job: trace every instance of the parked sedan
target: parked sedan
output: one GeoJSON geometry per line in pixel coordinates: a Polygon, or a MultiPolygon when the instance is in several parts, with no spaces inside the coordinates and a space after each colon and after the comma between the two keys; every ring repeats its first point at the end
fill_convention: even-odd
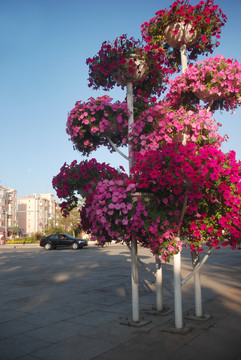
{"type": "Polygon", "coordinates": [[[41,239],[40,240],[40,246],[45,248],[47,250],[55,249],[58,246],[70,246],[75,250],[79,248],[83,248],[84,246],[88,246],[88,242],[84,239],[77,239],[70,235],[62,233],[56,233],[58,234],[53,234],[48,236],[41,239]]]}

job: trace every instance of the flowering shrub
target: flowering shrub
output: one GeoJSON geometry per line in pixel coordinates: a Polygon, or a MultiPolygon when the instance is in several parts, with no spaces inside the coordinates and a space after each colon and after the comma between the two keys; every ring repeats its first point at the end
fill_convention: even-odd
{"type": "Polygon", "coordinates": [[[199,98],[204,101],[208,101],[215,100],[211,109],[225,108],[226,110],[233,109],[241,103],[241,65],[237,60],[225,59],[221,54],[213,58],[208,58],[203,61],[197,63],[193,66],[191,66],[181,75],[170,81],[170,96],[173,105],[187,102],[186,95],[192,92],[199,98]]]}
{"type": "Polygon", "coordinates": [[[106,179],[111,179],[113,178],[122,179],[127,177],[122,168],[118,170],[104,163],[99,163],[94,159],[88,160],[84,160],[78,164],[77,161],[73,161],[70,165],[64,164],[60,170],[59,174],[54,177],[52,183],[53,187],[56,191],[58,197],[66,200],[61,203],[61,208],[63,215],[67,216],[69,211],[73,209],[77,205],[78,201],[77,194],[81,195],[83,197],[87,197],[93,192],[99,181],[106,179]]]}
{"type": "Polygon", "coordinates": [[[105,90],[113,89],[114,85],[124,87],[128,81],[133,83],[134,87],[134,94],[137,95],[148,96],[156,94],[160,94],[163,90],[161,86],[162,81],[167,78],[169,71],[162,64],[166,61],[163,57],[163,52],[157,47],[153,52],[153,47],[148,45],[144,47],[139,40],[135,41],[132,36],[129,40],[125,34],[115,39],[114,43],[104,42],[98,54],[92,58],[88,58],[86,62],[89,67],[89,87],[93,87],[94,89],[98,89],[101,87],[105,90]]]}
{"type": "Polygon", "coordinates": [[[125,145],[128,129],[128,121],[129,113],[127,107],[126,102],[119,102],[111,103],[112,99],[108,96],[103,96],[96,99],[90,98],[88,102],[77,102],[74,108],[70,113],[68,117],[66,131],[73,142],[76,149],[80,151],[83,155],[87,155],[92,151],[97,149],[101,145],[105,145],[111,149],[110,144],[106,138],[107,134],[117,146],[125,145]]]}
{"type": "Polygon", "coordinates": [[[210,118],[212,114],[204,109],[196,109],[196,112],[189,110],[188,112],[183,106],[176,110],[171,108],[168,103],[163,101],[157,104],[151,108],[143,111],[139,119],[136,119],[135,123],[132,126],[131,136],[132,146],[132,151],[144,153],[148,150],[156,150],[161,148],[164,144],[174,142],[183,142],[181,143],[193,142],[201,146],[205,144],[212,144],[216,147],[220,147],[221,143],[225,139],[217,133],[218,127],[222,124],[216,124],[214,120],[210,118]]]}
{"type": "MultiPolygon", "coordinates": [[[[193,38],[188,47],[189,57],[192,60],[196,60],[197,56],[201,54],[213,53],[213,48],[219,45],[218,40],[214,41],[212,37],[220,38],[221,27],[223,26],[227,18],[218,5],[214,5],[213,0],[201,1],[195,6],[189,4],[189,0],[180,0],[173,2],[169,9],[164,9],[156,12],[156,16],[149,21],[142,24],[142,35],[144,40],[150,44],[152,43],[156,44],[165,50],[167,58],[169,58],[170,62],[179,62],[180,56],[179,51],[175,50],[170,50],[170,44],[167,43],[165,32],[168,25],[174,36],[178,34],[178,27],[173,27],[169,25],[176,23],[183,24],[187,29],[188,35],[193,34],[193,38]]],[[[187,39],[183,38],[183,43],[187,42],[187,39]]],[[[180,48],[181,44],[179,44],[178,49],[180,48]]]]}

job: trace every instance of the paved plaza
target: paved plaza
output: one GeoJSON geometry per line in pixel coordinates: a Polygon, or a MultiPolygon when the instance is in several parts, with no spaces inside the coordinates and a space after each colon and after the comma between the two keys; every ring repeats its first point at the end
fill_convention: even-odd
{"type": "MultiPolygon", "coordinates": [[[[36,245],[0,246],[0,283],[1,287],[0,306],[0,360],[118,360],[122,359],[155,360],[241,360],[241,251],[235,251],[225,248],[213,251],[209,259],[202,269],[203,311],[211,316],[207,321],[190,320],[194,307],[193,278],[183,286],[183,316],[185,324],[183,332],[175,332],[173,305],[173,264],[163,265],[163,302],[169,309],[168,314],[162,316],[154,311],[156,302],[154,273],[155,269],[154,258],[148,250],[139,247],[139,258],[148,265],[152,271],[148,271],[139,263],[140,324],[146,321],[146,325],[137,327],[124,325],[131,321],[131,299],[130,254],[127,246],[113,244],[103,248],[92,245],[81,250],[64,249],[52,251],[47,251],[36,245]]],[[[187,276],[191,270],[191,261],[189,252],[185,250],[182,255],[182,277],[187,276]]]]}

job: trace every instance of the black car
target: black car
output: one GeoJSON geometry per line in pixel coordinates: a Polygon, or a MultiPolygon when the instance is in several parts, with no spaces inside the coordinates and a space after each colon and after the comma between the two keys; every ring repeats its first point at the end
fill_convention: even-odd
{"type": "Polygon", "coordinates": [[[70,246],[75,250],[79,248],[83,248],[84,246],[88,246],[88,242],[84,239],[77,239],[70,235],[62,233],[56,233],[58,234],[53,234],[48,236],[41,239],[40,240],[40,246],[45,248],[47,250],[55,249],[58,246],[70,246]]]}

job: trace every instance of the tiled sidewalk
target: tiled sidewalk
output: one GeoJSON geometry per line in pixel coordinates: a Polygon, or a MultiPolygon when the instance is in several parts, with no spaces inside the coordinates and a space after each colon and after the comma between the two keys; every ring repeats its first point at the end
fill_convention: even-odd
{"type": "MultiPolygon", "coordinates": [[[[187,320],[184,316],[194,308],[192,280],[183,287],[183,308],[186,333],[174,333],[174,312],[164,316],[151,314],[150,310],[155,306],[154,278],[141,267],[139,271],[140,285],[140,318],[150,323],[142,327],[134,327],[120,324],[131,319],[130,257],[126,246],[112,245],[105,248],[90,247],[79,251],[63,250],[47,252],[37,247],[13,248],[0,248],[0,262],[1,266],[0,281],[1,288],[0,307],[0,360],[87,360],[91,359],[106,360],[136,359],[141,360],[200,360],[241,360],[241,253],[225,249],[215,252],[205,265],[202,272],[203,306],[205,313],[211,314],[211,318],[205,321],[187,320]]],[[[164,301],[172,310],[173,306],[173,278],[171,265],[166,265],[163,270],[164,301]]],[[[147,250],[140,249],[140,257],[154,269],[153,258],[147,250]]],[[[182,261],[183,275],[187,275],[191,268],[187,253],[182,261]]]]}

